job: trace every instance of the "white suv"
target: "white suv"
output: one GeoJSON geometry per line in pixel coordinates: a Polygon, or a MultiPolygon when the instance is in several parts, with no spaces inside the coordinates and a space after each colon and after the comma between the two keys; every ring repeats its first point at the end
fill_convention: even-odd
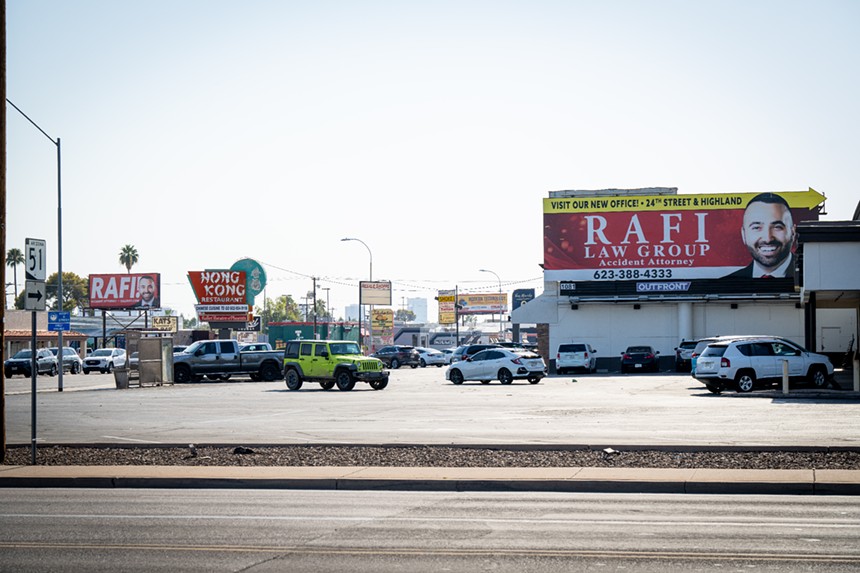
{"type": "Polygon", "coordinates": [[[596,352],[590,344],[586,343],[565,343],[559,345],[556,360],[556,372],[561,375],[568,371],[576,369],[581,369],[589,373],[594,373],[596,370],[596,352]]]}
{"type": "Polygon", "coordinates": [[[763,337],[714,342],[709,345],[697,360],[695,377],[713,393],[718,393],[730,387],[740,392],[750,392],[758,382],[776,383],[782,380],[783,361],[787,361],[789,378],[794,381],[806,380],[818,387],[826,386],[833,374],[833,366],[826,356],[809,352],[795,343],[779,337],[763,337]]]}

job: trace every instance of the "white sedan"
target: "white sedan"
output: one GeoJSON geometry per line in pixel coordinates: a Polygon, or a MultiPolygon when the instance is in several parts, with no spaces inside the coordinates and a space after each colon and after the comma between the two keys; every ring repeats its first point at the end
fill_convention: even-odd
{"type": "Polygon", "coordinates": [[[435,349],[420,347],[416,347],[416,349],[420,355],[420,365],[422,368],[430,365],[434,365],[440,367],[448,363],[448,359],[444,353],[435,349]]]}
{"type": "Polygon", "coordinates": [[[541,356],[533,352],[519,349],[491,348],[479,352],[463,361],[459,361],[448,367],[445,378],[458,385],[467,380],[475,380],[487,384],[492,380],[497,379],[503,384],[511,384],[514,379],[526,379],[532,384],[538,383],[547,373],[546,365],[541,356]]]}

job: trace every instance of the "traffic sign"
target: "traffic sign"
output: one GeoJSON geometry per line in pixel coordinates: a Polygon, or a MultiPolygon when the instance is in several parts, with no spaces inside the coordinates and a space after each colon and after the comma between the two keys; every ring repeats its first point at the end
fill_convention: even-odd
{"type": "Polygon", "coordinates": [[[46,268],[45,263],[46,255],[45,251],[46,247],[46,241],[41,239],[25,238],[25,259],[26,281],[39,281],[44,283],[46,279],[46,268]]]}
{"type": "Polygon", "coordinates": [[[25,284],[25,296],[24,298],[25,310],[45,311],[46,307],[46,290],[44,281],[39,281],[27,280],[25,284]]]}
{"type": "Polygon", "coordinates": [[[70,331],[70,312],[66,311],[63,312],[53,311],[48,312],[48,331],[70,331]]]}

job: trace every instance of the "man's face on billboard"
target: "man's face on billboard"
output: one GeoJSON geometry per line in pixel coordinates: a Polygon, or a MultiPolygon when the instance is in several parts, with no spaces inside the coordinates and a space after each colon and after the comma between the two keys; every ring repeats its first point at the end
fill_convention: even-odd
{"type": "Polygon", "coordinates": [[[780,203],[755,202],[748,205],[743,217],[742,237],[753,259],[766,270],[771,271],[777,268],[791,253],[795,230],[790,210],[780,203]]]}
{"type": "Polygon", "coordinates": [[[138,285],[139,295],[142,301],[149,303],[152,301],[155,295],[155,283],[153,279],[146,277],[144,277],[139,280],[138,285]]]}

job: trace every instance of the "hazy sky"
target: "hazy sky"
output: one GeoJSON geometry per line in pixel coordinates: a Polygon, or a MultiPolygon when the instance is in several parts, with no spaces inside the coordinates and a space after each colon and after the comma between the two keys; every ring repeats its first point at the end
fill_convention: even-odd
{"type": "MultiPolygon", "coordinates": [[[[357,301],[357,281],[368,279],[368,253],[360,243],[339,241],[346,236],[362,238],[373,251],[373,278],[393,280],[395,308],[407,297],[432,297],[437,289],[459,287],[470,292],[497,291],[496,271],[506,289],[542,287],[542,200],[550,190],[668,186],[685,193],[816,190],[827,196],[827,219],[849,219],[858,201],[860,112],[860,1],[825,1],[395,1],[7,0],[7,95],[52,137],[62,139],[63,269],[80,274],[125,272],[118,259],[123,244],[134,244],[141,258],[134,271],[162,273],[162,304],[192,317],[194,301],[186,271],[228,267],[239,258],[252,257],[267,266],[269,299],[283,294],[304,297],[315,275],[328,288],[336,314],[357,301]]],[[[56,271],[57,237],[56,147],[10,106],[7,110],[7,248],[23,248],[26,236],[48,241],[48,275],[56,271]]]]}

